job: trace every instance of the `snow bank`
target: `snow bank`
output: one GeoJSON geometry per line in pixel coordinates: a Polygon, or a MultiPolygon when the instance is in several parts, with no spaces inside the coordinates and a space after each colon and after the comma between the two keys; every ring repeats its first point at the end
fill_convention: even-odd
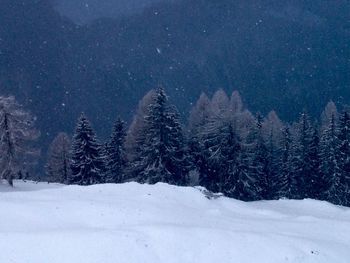
{"type": "Polygon", "coordinates": [[[98,263],[182,263],[191,262],[274,263],[289,262],[348,263],[350,259],[350,209],[334,206],[329,203],[311,200],[295,201],[282,200],[276,201],[247,203],[225,198],[209,200],[197,189],[158,184],[153,186],[133,183],[118,185],[99,185],[87,187],[16,182],[16,187],[11,190],[4,186],[0,186],[0,262],[33,263],[63,263],[67,262],[98,263]]]}

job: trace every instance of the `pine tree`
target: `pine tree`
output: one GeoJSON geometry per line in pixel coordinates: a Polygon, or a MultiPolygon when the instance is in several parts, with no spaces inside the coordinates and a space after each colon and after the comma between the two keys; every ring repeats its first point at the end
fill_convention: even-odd
{"type": "Polygon", "coordinates": [[[227,156],[227,152],[232,151],[231,147],[235,146],[226,144],[230,141],[233,141],[233,136],[237,136],[233,132],[233,128],[230,117],[229,107],[229,100],[226,94],[223,90],[218,90],[214,95],[210,103],[210,110],[207,122],[202,133],[203,146],[201,155],[202,157],[202,164],[199,171],[199,181],[200,185],[205,187],[209,190],[215,192],[222,191],[222,184],[225,179],[226,181],[227,174],[225,170],[226,163],[230,158],[234,158],[234,156],[227,156]]]}
{"type": "Polygon", "coordinates": [[[291,192],[292,180],[292,139],[289,127],[286,127],[283,131],[282,151],[281,153],[280,160],[279,165],[280,163],[280,167],[278,170],[278,176],[275,177],[275,188],[276,198],[292,198],[292,190],[291,192]]]}
{"type": "Polygon", "coordinates": [[[342,201],[343,205],[350,206],[350,116],[348,112],[344,110],[340,118],[340,122],[339,126],[340,126],[339,136],[338,137],[340,142],[339,152],[340,156],[341,174],[341,184],[344,185],[344,191],[342,201]]]}
{"type": "Polygon", "coordinates": [[[312,136],[308,150],[309,160],[309,175],[305,179],[306,193],[306,197],[316,199],[320,198],[324,188],[324,183],[322,175],[321,167],[320,154],[320,140],[317,128],[313,128],[312,136]]]}
{"type": "Polygon", "coordinates": [[[308,116],[305,112],[301,114],[299,122],[295,127],[293,143],[292,148],[292,171],[291,190],[292,198],[301,199],[306,198],[308,194],[307,191],[307,187],[308,177],[310,177],[312,173],[312,169],[311,165],[312,161],[310,158],[310,152],[312,141],[313,133],[313,129],[308,116]]]}
{"type": "Polygon", "coordinates": [[[240,182],[239,174],[240,168],[240,163],[239,163],[242,152],[241,151],[241,145],[240,140],[235,129],[232,124],[228,124],[226,128],[226,132],[221,134],[223,135],[220,147],[222,148],[217,152],[218,156],[216,157],[218,164],[217,172],[219,173],[218,179],[218,190],[227,196],[239,198],[240,194],[235,193],[236,188],[236,184],[240,182]]]}
{"type": "Polygon", "coordinates": [[[266,143],[267,153],[267,174],[266,176],[268,180],[268,199],[274,199],[279,198],[279,193],[280,187],[279,183],[281,174],[280,171],[280,157],[282,150],[282,146],[281,144],[283,136],[283,124],[274,111],[271,111],[266,118],[263,123],[262,130],[263,136],[266,143]]]}
{"type": "Polygon", "coordinates": [[[251,162],[249,149],[246,148],[246,145],[242,145],[237,161],[237,165],[231,167],[235,169],[230,169],[231,180],[228,182],[232,183],[231,188],[227,188],[225,193],[227,196],[235,198],[239,200],[248,201],[252,201],[257,200],[261,198],[260,194],[261,190],[259,187],[259,182],[258,178],[251,176],[250,163],[251,162]]]}
{"type": "Polygon", "coordinates": [[[121,119],[117,119],[115,124],[110,138],[107,144],[105,149],[106,155],[106,177],[105,181],[108,183],[119,183],[123,182],[123,174],[126,163],[126,158],[124,146],[125,138],[126,134],[125,129],[125,123],[121,119]]]}
{"type": "Polygon", "coordinates": [[[343,195],[344,191],[344,186],[341,181],[341,173],[340,152],[339,150],[340,146],[340,142],[338,136],[338,130],[336,121],[336,117],[333,115],[328,126],[324,131],[321,138],[321,164],[323,176],[326,183],[326,189],[323,195],[324,199],[336,204],[342,204],[343,195]]]}
{"type": "Polygon", "coordinates": [[[72,156],[71,165],[72,173],[70,177],[69,183],[74,184],[85,185],[89,185],[101,183],[103,174],[105,168],[103,159],[101,145],[97,141],[95,133],[92,128],[87,118],[82,114],[79,119],[77,125],[73,138],[72,147],[72,156]]]}
{"type": "Polygon", "coordinates": [[[157,88],[155,101],[149,105],[149,114],[145,116],[144,137],[144,144],[140,145],[140,153],[139,157],[133,164],[133,168],[139,172],[139,181],[152,184],[161,182],[178,185],[186,185],[188,169],[188,157],[185,148],[185,144],[181,126],[179,120],[179,116],[176,109],[169,105],[167,96],[162,88],[157,88]]]}
{"type": "Polygon", "coordinates": [[[270,194],[270,185],[268,175],[268,150],[264,139],[262,133],[262,118],[260,114],[257,115],[256,128],[252,132],[251,138],[252,142],[250,157],[250,175],[257,183],[257,190],[258,190],[255,194],[254,199],[258,200],[261,199],[268,199],[270,194]]]}
{"type": "Polygon", "coordinates": [[[34,128],[34,119],[31,114],[23,110],[21,106],[16,101],[14,97],[10,96],[11,97],[0,97],[0,179],[5,179],[12,187],[13,181],[17,174],[22,173],[23,165],[28,155],[35,156],[37,155],[37,151],[30,147],[29,143],[37,139],[40,133],[34,128]]]}
{"type": "Polygon", "coordinates": [[[46,172],[48,177],[48,181],[52,182],[63,183],[67,183],[70,176],[71,169],[70,168],[70,160],[71,156],[70,154],[71,142],[69,136],[65,133],[59,133],[53,141],[50,146],[48,154],[48,158],[46,168],[46,172]]]}
{"type": "Polygon", "coordinates": [[[240,152],[240,142],[234,127],[231,123],[224,120],[217,119],[212,122],[210,128],[209,127],[205,138],[207,171],[203,171],[201,175],[201,185],[214,192],[221,192],[225,194],[229,193],[231,190],[238,164],[238,159],[240,152]]]}

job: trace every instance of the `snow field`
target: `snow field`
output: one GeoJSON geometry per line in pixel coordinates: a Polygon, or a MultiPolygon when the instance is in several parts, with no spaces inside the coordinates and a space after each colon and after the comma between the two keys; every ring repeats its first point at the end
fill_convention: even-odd
{"type": "Polygon", "coordinates": [[[2,185],[0,187],[0,245],[1,249],[0,262],[31,263],[69,263],[73,262],[96,263],[163,263],[194,262],[209,263],[213,262],[238,263],[275,263],[287,262],[348,263],[350,259],[350,209],[335,206],[325,202],[310,200],[292,200],[264,201],[248,203],[222,197],[210,200],[203,195],[199,189],[188,187],[177,187],[164,184],[146,185],[131,183],[116,185],[108,184],[85,187],[16,181],[14,190],[2,185]]]}

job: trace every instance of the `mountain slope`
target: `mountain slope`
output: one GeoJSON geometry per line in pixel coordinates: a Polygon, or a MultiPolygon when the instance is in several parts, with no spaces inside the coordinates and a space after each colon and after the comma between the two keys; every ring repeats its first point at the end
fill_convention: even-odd
{"type": "Polygon", "coordinates": [[[314,200],[292,201],[283,200],[279,201],[246,203],[226,198],[208,200],[198,189],[170,186],[165,184],[149,185],[141,185],[134,183],[118,185],[98,185],[89,187],[67,186],[17,182],[13,190],[0,185],[1,196],[0,213],[2,220],[0,227],[1,262],[24,262],[28,263],[65,262],[107,263],[122,262],[130,263],[137,262],[163,263],[172,262],[200,262],[275,263],[288,262],[347,263],[350,256],[350,210],[314,200]]]}

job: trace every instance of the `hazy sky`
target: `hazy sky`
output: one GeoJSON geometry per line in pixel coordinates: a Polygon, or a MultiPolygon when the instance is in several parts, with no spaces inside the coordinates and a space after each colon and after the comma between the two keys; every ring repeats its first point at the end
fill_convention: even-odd
{"type": "Polygon", "coordinates": [[[167,1],[165,0],[59,0],[57,2],[58,10],[63,14],[71,18],[78,23],[83,23],[90,20],[100,17],[113,17],[117,16],[121,14],[127,14],[139,11],[146,6],[154,2],[167,1]]]}

